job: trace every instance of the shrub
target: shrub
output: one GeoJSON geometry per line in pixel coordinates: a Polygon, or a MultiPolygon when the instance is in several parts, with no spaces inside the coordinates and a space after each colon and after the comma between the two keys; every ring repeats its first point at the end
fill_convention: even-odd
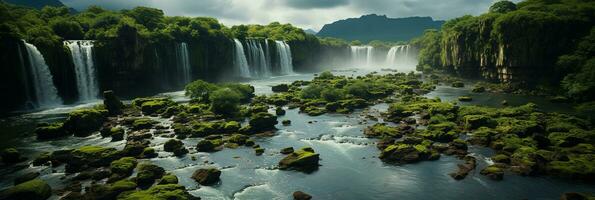
{"type": "Polygon", "coordinates": [[[226,116],[232,116],[236,114],[239,110],[240,102],[243,96],[236,91],[229,88],[225,88],[214,91],[209,97],[211,104],[211,109],[214,113],[219,114],[226,116]]]}

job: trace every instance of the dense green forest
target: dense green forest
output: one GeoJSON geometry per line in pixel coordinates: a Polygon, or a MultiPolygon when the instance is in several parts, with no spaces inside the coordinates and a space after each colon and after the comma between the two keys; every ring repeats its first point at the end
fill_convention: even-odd
{"type": "Polygon", "coordinates": [[[593,56],[595,52],[595,2],[587,0],[527,0],[517,4],[507,1],[500,1],[492,5],[487,13],[477,16],[464,16],[447,21],[440,30],[427,30],[422,37],[417,38],[411,42],[420,48],[420,53],[418,69],[426,71],[441,70],[467,77],[487,79],[491,81],[507,83],[516,87],[526,87],[556,92],[578,101],[590,101],[595,100],[595,60],[593,56]]]}

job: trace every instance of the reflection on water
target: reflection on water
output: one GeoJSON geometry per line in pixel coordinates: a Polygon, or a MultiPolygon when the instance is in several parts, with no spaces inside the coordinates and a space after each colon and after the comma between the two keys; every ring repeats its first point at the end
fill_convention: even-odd
{"type": "MultiPolygon", "coordinates": [[[[558,199],[563,192],[595,192],[593,185],[543,177],[523,177],[510,174],[506,174],[503,181],[497,182],[479,174],[478,170],[472,171],[466,179],[459,181],[453,179],[447,174],[456,170],[460,160],[450,156],[443,156],[438,160],[398,166],[385,164],[376,157],[380,153],[375,146],[375,140],[363,137],[362,129],[377,122],[362,119],[358,112],[347,115],[330,114],[313,117],[298,113],[297,109],[287,111],[286,115],[279,117],[279,121],[289,119],[293,122],[291,126],[276,125],[279,130],[273,137],[256,137],[255,142],[267,150],[262,156],[255,156],[252,148],[225,149],[214,153],[191,153],[181,158],[174,157],[169,153],[161,151],[164,143],[168,138],[156,136],[151,143],[159,153],[159,157],[149,160],[177,175],[181,184],[185,186],[191,193],[206,199],[290,199],[293,192],[299,190],[307,192],[317,199],[515,199],[558,199]],[[296,148],[311,146],[321,157],[319,170],[309,174],[292,171],[282,171],[274,168],[284,155],[278,153],[281,149],[290,146],[296,148]],[[200,186],[190,178],[194,170],[207,166],[222,168],[221,183],[214,186],[200,186]]],[[[124,142],[111,142],[96,135],[85,138],[72,137],[61,140],[45,142],[37,142],[32,132],[35,123],[42,121],[55,121],[63,118],[65,113],[77,107],[94,106],[91,104],[72,107],[65,107],[3,119],[0,123],[3,132],[1,146],[16,146],[30,158],[42,151],[51,151],[87,145],[98,145],[123,148],[124,142]],[[5,138],[18,138],[11,141],[5,138]]],[[[538,103],[543,109],[563,111],[570,108],[564,105],[552,104],[540,98],[497,94],[474,94],[469,92],[469,88],[455,88],[440,86],[427,97],[439,97],[446,101],[456,100],[458,96],[467,95],[472,96],[474,100],[465,104],[476,104],[500,107],[500,101],[505,99],[512,105],[519,105],[528,102],[538,103]]],[[[42,171],[41,178],[51,183],[54,188],[60,187],[64,173],[54,173],[46,167],[29,168],[13,173],[12,168],[3,167],[0,171],[2,178],[0,188],[10,187],[15,176],[30,171],[42,171]]],[[[247,82],[254,86],[257,94],[271,94],[270,86],[282,83],[289,83],[296,80],[310,80],[314,74],[297,74],[247,82]]],[[[478,169],[488,165],[493,152],[489,148],[471,147],[470,150],[478,160],[478,169]]],[[[164,93],[179,102],[189,101],[181,92],[164,93]]],[[[183,140],[187,147],[194,147],[200,139],[191,138],[183,140]]],[[[336,73],[348,75],[360,75],[366,72],[349,70],[336,73]]],[[[369,109],[383,111],[387,109],[388,104],[379,104],[369,109]]]]}

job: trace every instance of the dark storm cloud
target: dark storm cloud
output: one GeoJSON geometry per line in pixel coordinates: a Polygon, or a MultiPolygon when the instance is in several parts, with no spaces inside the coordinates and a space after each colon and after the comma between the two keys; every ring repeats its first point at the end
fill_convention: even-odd
{"type": "MultiPolygon", "coordinates": [[[[430,16],[436,19],[449,19],[468,14],[478,15],[486,11],[495,0],[61,0],[67,5],[82,11],[91,5],[98,5],[111,10],[129,9],[138,6],[156,7],[163,10],[166,15],[197,16],[208,16],[217,18],[226,25],[245,24],[266,24],[276,21],[283,23],[290,23],[303,28],[320,29],[323,25],[337,20],[375,13],[395,18],[399,17],[420,16],[430,16]]],[[[521,0],[512,0],[516,2],[521,0]]]]}
{"type": "Polygon", "coordinates": [[[349,4],[349,0],[285,0],[286,5],[290,7],[301,9],[322,8],[331,8],[339,6],[341,6],[349,4]]]}

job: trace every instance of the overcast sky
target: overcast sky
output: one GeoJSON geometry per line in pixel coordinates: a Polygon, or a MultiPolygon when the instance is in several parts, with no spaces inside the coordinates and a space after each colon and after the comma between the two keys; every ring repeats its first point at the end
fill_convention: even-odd
{"type": "Polygon", "coordinates": [[[390,17],[430,16],[436,19],[449,19],[467,14],[476,15],[485,12],[495,0],[60,0],[65,4],[78,10],[82,10],[91,5],[98,5],[110,9],[115,10],[132,8],[136,6],[146,6],[162,9],[166,14],[172,16],[208,16],[217,18],[224,24],[228,26],[239,24],[266,24],[276,21],[283,23],[291,23],[301,28],[319,30],[325,24],[341,19],[357,17],[367,14],[378,14],[390,17]]]}

